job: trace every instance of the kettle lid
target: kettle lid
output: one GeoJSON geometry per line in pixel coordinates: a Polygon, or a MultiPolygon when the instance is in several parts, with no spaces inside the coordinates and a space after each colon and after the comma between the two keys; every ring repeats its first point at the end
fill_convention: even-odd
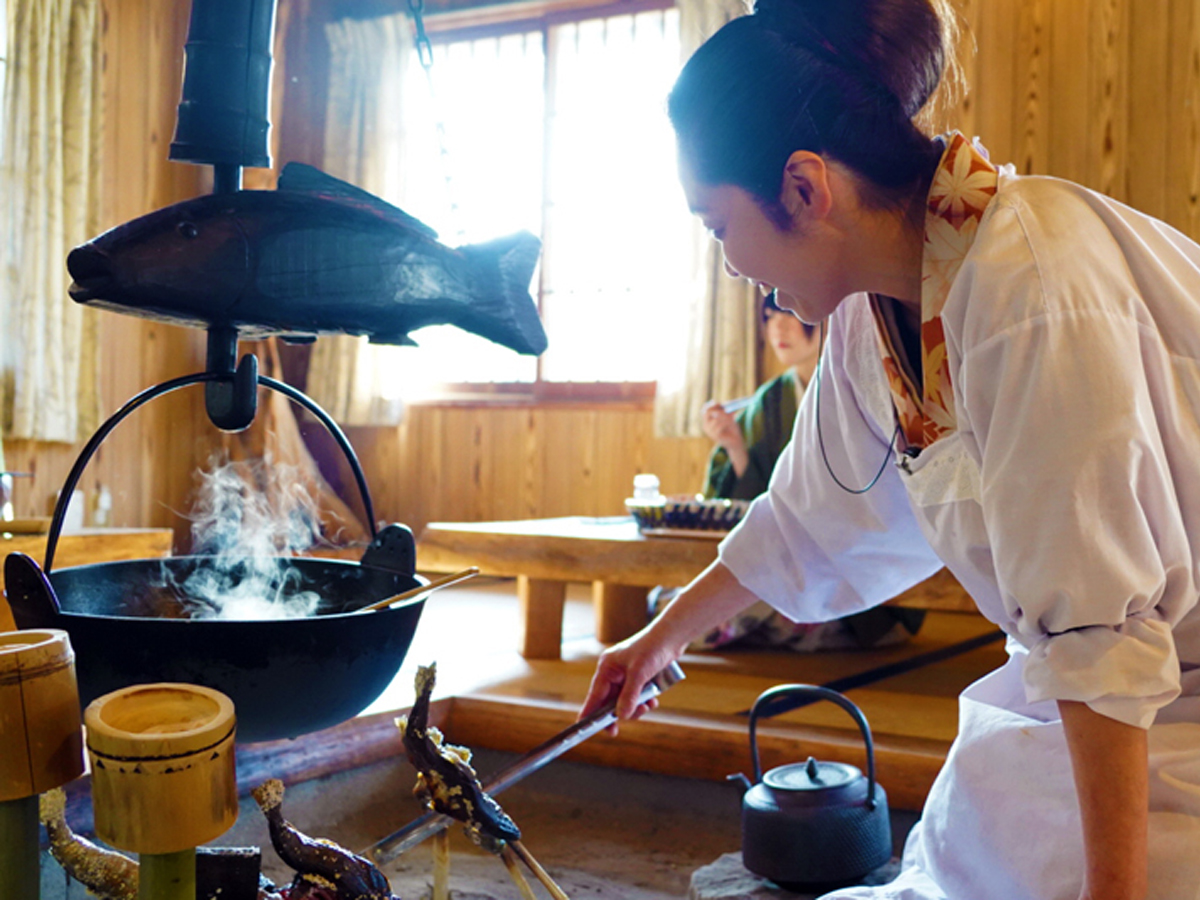
{"type": "Polygon", "coordinates": [[[786,765],[769,770],[763,777],[762,783],[772,789],[791,792],[800,791],[821,791],[845,787],[862,780],[863,776],[860,770],[853,766],[841,763],[819,761],[810,756],[806,762],[786,765]]]}

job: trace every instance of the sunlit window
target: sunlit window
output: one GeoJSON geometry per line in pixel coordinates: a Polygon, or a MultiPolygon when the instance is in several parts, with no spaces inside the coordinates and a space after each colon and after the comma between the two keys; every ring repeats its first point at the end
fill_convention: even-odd
{"type": "Polygon", "coordinates": [[[7,106],[5,96],[8,56],[7,7],[7,3],[0,3],[0,158],[2,156],[6,130],[7,106]]]}
{"type": "Polygon", "coordinates": [[[425,352],[390,354],[390,378],[410,400],[443,384],[504,382],[538,386],[603,382],[653,382],[682,363],[668,349],[683,345],[673,338],[684,328],[686,303],[700,289],[686,206],[676,175],[674,142],[665,113],[665,99],[680,67],[679,22],[675,9],[659,10],[545,26],[519,33],[458,39],[451,35],[436,36],[431,80],[414,60],[405,103],[405,193],[399,202],[438,230],[448,244],[485,240],[525,228],[541,236],[545,246],[533,288],[549,338],[549,350],[535,361],[449,327],[428,328],[412,334],[425,352]]]}

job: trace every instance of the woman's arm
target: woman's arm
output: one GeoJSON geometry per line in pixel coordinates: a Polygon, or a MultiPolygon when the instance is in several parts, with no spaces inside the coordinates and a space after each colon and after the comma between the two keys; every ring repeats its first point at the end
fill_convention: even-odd
{"type": "MultiPolygon", "coordinates": [[[[601,655],[580,715],[584,717],[617,697],[617,714],[620,719],[636,718],[654,705],[638,707],[637,697],[644,684],[683,653],[690,640],[721,623],[757,600],[756,596],[741,585],[731,571],[719,562],[714,562],[686,587],[653,622],[633,636],[605,650],[601,655]]],[[[615,725],[609,733],[617,733],[615,725]]]]}
{"type": "Polygon", "coordinates": [[[1068,746],[1081,813],[1086,867],[1084,887],[1080,900],[1144,900],[1147,890],[1148,868],[1148,755],[1146,731],[1099,714],[1080,702],[1058,701],[1068,746]]]}

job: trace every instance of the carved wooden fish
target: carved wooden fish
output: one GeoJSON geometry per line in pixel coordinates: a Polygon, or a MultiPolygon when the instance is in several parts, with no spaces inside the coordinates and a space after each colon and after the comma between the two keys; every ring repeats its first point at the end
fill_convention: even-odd
{"type": "Polygon", "coordinates": [[[436,323],[453,325],[525,354],[540,354],[548,344],[529,286],[540,252],[540,239],[525,231],[488,242],[451,248],[439,242],[434,231],[405,212],[360,189],[307,166],[291,162],[282,170],[278,190],[211,194],[175,204],[113,228],[70,252],[66,265],[74,281],[69,293],[77,302],[167,322],[202,327],[229,326],[248,340],[275,334],[297,342],[330,333],[366,335],[377,344],[413,344],[408,332],[436,323]]]}

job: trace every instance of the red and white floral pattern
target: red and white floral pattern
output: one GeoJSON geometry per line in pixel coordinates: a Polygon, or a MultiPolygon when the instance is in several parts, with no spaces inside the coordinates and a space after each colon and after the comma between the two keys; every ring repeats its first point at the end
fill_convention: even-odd
{"type": "Polygon", "coordinates": [[[921,347],[923,386],[921,392],[903,373],[877,305],[873,304],[880,347],[900,425],[908,446],[923,448],[956,429],[955,407],[941,314],[951,286],[973,242],[981,217],[997,191],[998,169],[988,161],[986,150],[976,142],[970,142],[956,131],[946,138],[946,149],[934,177],[927,200],[922,273],[921,318],[921,347]]]}

